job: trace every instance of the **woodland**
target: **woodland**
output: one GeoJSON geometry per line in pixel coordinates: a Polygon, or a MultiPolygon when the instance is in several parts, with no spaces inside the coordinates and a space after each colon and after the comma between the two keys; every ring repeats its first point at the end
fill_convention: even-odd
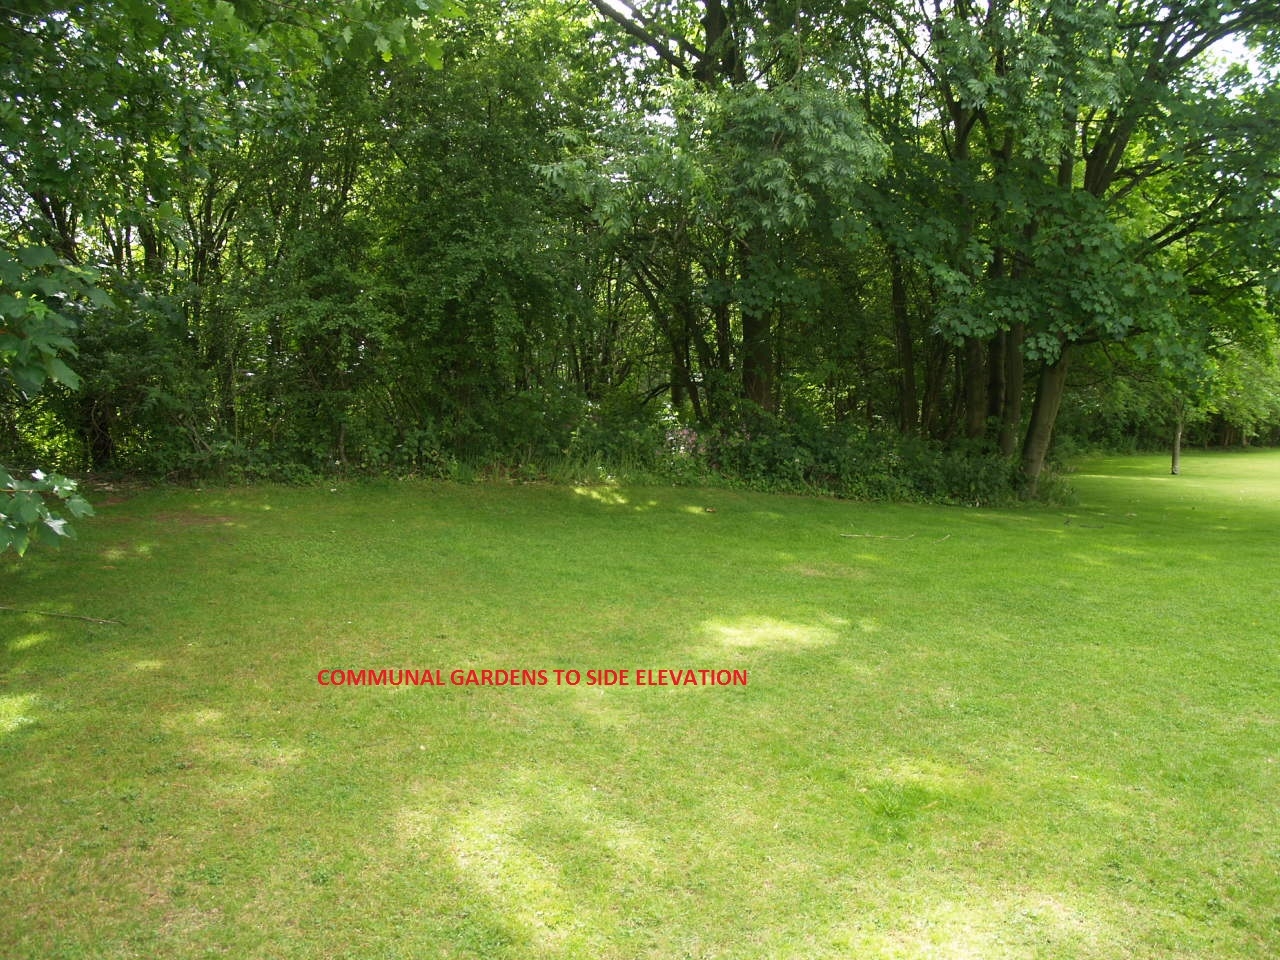
{"type": "Polygon", "coordinates": [[[821,491],[849,497],[981,502],[1051,490],[1054,463],[1075,449],[1166,449],[1184,442],[1230,446],[1280,441],[1280,85],[1280,4],[1273,0],[822,0],[182,0],[88,3],[6,0],[0,8],[0,447],[10,545],[64,533],[58,497],[85,511],[63,474],[302,481],[334,475],[629,474],[680,481],[714,476],[767,489],[821,491]]]}

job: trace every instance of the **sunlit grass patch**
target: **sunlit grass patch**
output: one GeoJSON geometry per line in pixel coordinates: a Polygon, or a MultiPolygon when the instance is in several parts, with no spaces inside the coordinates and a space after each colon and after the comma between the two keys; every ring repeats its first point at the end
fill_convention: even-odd
{"type": "Polygon", "coordinates": [[[38,695],[32,694],[0,696],[0,735],[17,730],[23,726],[35,723],[34,714],[39,701],[38,695]]]}

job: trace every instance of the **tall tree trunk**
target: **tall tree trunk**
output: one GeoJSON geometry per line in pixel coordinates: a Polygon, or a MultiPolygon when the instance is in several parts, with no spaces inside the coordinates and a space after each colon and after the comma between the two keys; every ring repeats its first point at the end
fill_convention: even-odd
{"type": "MultiPolygon", "coordinates": [[[[770,310],[757,308],[748,309],[740,300],[742,339],[742,391],[745,398],[766,410],[773,410],[773,378],[774,364],[770,310]]],[[[738,241],[736,248],[739,276],[745,278],[751,275],[753,257],[759,253],[763,245],[758,238],[738,241]]]]}
{"type": "Polygon", "coordinates": [[[91,470],[99,470],[109,467],[113,462],[116,450],[113,432],[114,416],[112,408],[107,398],[100,395],[82,395],[80,404],[84,414],[86,444],[88,449],[91,470]]]}
{"type": "Polygon", "coordinates": [[[45,219],[49,232],[48,243],[59,257],[75,265],[80,263],[77,241],[79,230],[79,220],[71,203],[44,193],[36,193],[32,195],[45,219]]]}
{"type": "Polygon", "coordinates": [[[1002,417],[1006,399],[1007,386],[1006,382],[1007,368],[1006,357],[1009,341],[1008,332],[1001,330],[988,342],[987,367],[987,419],[999,421],[1002,417]]]}
{"type": "Polygon", "coordinates": [[[683,407],[689,396],[689,389],[692,379],[690,368],[690,345],[689,322],[691,318],[681,309],[677,309],[674,313],[669,339],[671,352],[670,393],[672,408],[678,410],[683,407]]]}
{"type": "MultiPolygon", "coordinates": [[[[985,421],[999,423],[1002,419],[1006,401],[1007,375],[1006,355],[1010,339],[1007,331],[1001,329],[988,341],[986,359],[987,389],[985,421]]],[[[1002,248],[995,248],[988,270],[988,280],[995,285],[1005,276],[1006,254],[1002,248]]],[[[1007,160],[1008,153],[1011,148],[1006,141],[1006,147],[1000,158],[1007,160]]]]}
{"type": "Polygon", "coordinates": [[[1179,400],[1177,407],[1176,421],[1172,444],[1171,463],[1171,475],[1180,475],[1180,469],[1181,451],[1185,420],[1184,404],[1179,400]]]}
{"type": "Polygon", "coordinates": [[[998,443],[1002,455],[1012,457],[1016,450],[1017,438],[1021,425],[1024,384],[1024,360],[1022,352],[1022,344],[1025,337],[1025,325],[1019,322],[1006,335],[1006,348],[1004,352],[1004,402],[1001,414],[998,443]]]}
{"type": "Polygon", "coordinates": [[[1022,470],[1027,483],[1026,495],[1031,498],[1037,494],[1039,478],[1043,470],[1052,438],[1052,434],[1064,392],[1069,359],[1068,345],[1063,343],[1059,357],[1055,362],[1045,364],[1040,373],[1037,391],[1022,452],[1022,470]]]}
{"type": "Polygon", "coordinates": [[[682,408],[687,399],[686,380],[678,354],[673,354],[673,360],[671,368],[669,389],[672,408],[678,410],[682,408]]]}
{"type": "Polygon", "coordinates": [[[963,376],[964,380],[965,436],[971,439],[981,438],[985,432],[988,406],[987,387],[986,350],[983,341],[975,337],[968,337],[965,341],[964,347],[963,376]]]}
{"type": "Polygon", "coordinates": [[[766,410],[774,409],[772,383],[773,361],[770,337],[770,321],[767,314],[744,310],[742,314],[743,350],[742,380],[744,397],[766,410]]]}
{"type": "Polygon", "coordinates": [[[925,357],[924,366],[925,378],[921,406],[920,420],[922,434],[937,439],[950,429],[943,421],[943,401],[951,352],[949,345],[937,334],[931,334],[925,342],[925,357]]]}
{"type": "Polygon", "coordinates": [[[895,252],[890,252],[891,292],[891,308],[893,314],[898,365],[900,369],[898,387],[899,430],[905,434],[915,433],[919,420],[914,350],[914,342],[910,325],[905,278],[901,261],[895,252]]]}

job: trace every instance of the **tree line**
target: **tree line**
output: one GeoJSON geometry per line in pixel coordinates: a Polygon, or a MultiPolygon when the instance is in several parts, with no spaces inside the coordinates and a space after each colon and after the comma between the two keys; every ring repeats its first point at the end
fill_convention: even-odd
{"type": "Polygon", "coordinates": [[[1,164],[0,355],[9,374],[0,420],[5,462],[152,475],[305,477],[341,471],[446,472],[489,462],[524,470],[563,460],[731,476],[859,494],[986,495],[996,488],[1035,491],[1057,437],[1081,443],[1274,440],[1280,417],[1276,320],[1280,120],[1275,0],[897,0],[884,4],[790,0],[309,0],[115,0],[105,3],[11,0],[0,10],[1,164]]]}

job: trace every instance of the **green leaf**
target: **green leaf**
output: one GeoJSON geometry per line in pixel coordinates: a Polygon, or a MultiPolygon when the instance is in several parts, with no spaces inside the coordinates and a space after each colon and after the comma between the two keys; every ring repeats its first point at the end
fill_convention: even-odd
{"type": "Polygon", "coordinates": [[[59,260],[52,250],[46,247],[28,247],[17,252],[17,258],[25,266],[31,269],[54,266],[58,265],[59,260]]]}
{"type": "Polygon", "coordinates": [[[94,515],[94,510],[90,503],[82,497],[78,495],[74,495],[66,499],[65,504],[68,511],[76,518],[80,518],[94,515]]]}
{"type": "Polygon", "coordinates": [[[26,396],[31,397],[39,393],[45,379],[45,372],[41,367],[27,365],[15,366],[10,369],[10,373],[17,386],[26,396]]]}
{"type": "Polygon", "coordinates": [[[74,538],[74,533],[65,519],[51,516],[42,520],[42,527],[49,530],[57,537],[68,538],[74,538]]]}
{"type": "Polygon", "coordinates": [[[50,379],[62,384],[73,390],[78,390],[82,382],[80,377],[57,356],[45,357],[45,367],[50,379]]]}
{"type": "Polygon", "coordinates": [[[10,494],[8,503],[4,508],[0,508],[0,512],[10,521],[17,524],[29,525],[39,520],[45,508],[39,494],[23,491],[10,494]]]}
{"type": "MultiPolygon", "coordinates": [[[[46,520],[41,523],[29,528],[29,535],[34,534],[35,541],[46,546],[58,546],[60,542],[60,535],[55,527],[50,525],[51,520],[46,520]]],[[[55,523],[65,525],[65,521],[59,520],[55,523]]]]}
{"type": "Polygon", "coordinates": [[[27,311],[27,301],[15,297],[9,294],[0,294],[0,318],[5,318],[18,319],[26,315],[27,311]]]}

